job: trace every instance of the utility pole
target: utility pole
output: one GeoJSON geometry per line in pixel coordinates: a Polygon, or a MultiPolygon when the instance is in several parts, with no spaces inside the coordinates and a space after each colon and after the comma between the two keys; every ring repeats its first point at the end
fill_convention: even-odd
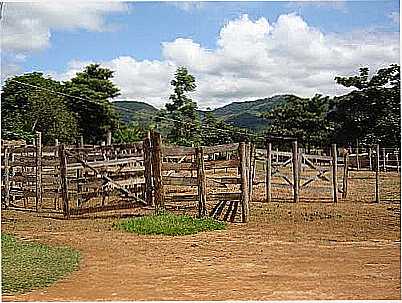
{"type": "Polygon", "coordinates": [[[5,3],[4,2],[0,2],[0,22],[3,16],[3,9],[5,5],[5,3]]]}

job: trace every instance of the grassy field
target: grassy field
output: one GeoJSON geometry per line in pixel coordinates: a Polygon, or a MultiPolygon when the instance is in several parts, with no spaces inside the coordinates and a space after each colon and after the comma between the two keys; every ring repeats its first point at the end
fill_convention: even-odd
{"type": "Polygon", "coordinates": [[[77,268],[79,260],[79,253],[71,248],[65,247],[53,247],[33,242],[28,242],[17,239],[11,235],[1,234],[2,252],[2,292],[6,294],[24,292],[33,289],[47,286],[77,268]]]}
{"type": "Polygon", "coordinates": [[[225,229],[226,225],[224,222],[220,222],[210,218],[197,219],[187,215],[177,215],[170,213],[163,213],[165,214],[154,215],[137,218],[133,218],[122,220],[114,225],[117,229],[119,229],[140,234],[150,234],[175,236],[195,234],[199,232],[211,230],[220,230],[225,229]]]}

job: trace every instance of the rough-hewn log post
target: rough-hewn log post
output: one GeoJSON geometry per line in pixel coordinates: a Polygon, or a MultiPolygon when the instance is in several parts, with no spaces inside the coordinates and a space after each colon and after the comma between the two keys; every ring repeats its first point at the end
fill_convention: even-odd
{"type": "Polygon", "coordinates": [[[152,195],[153,191],[152,176],[151,152],[151,139],[148,137],[144,139],[143,146],[143,150],[144,168],[145,190],[145,201],[146,201],[148,205],[152,206],[153,204],[153,199],[152,195]]]}
{"type": "Polygon", "coordinates": [[[396,155],[395,153],[396,157],[397,167],[397,171],[398,173],[400,172],[400,168],[399,153],[399,149],[396,149],[396,155]]]}
{"type": "Polygon", "coordinates": [[[368,151],[369,163],[369,169],[371,172],[372,168],[372,149],[370,146],[368,151]]]}
{"type": "Polygon", "coordinates": [[[59,146],[59,150],[60,170],[60,176],[61,192],[63,204],[63,213],[65,218],[69,218],[70,217],[69,206],[68,189],[67,178],[67,161],[64,144],[63,146],[63,144],[59,146]]]}
{"type": "Polygon", "coordinates": [[[342,198],[345,199],[347,198],[348,186],[349,165],[349,156],[347,151],[344,156],[344,163],[343,180],[343,187],[342,198]]]}
{"type": "Polygon", "coordinates": [[[255,145],[251,143],[250,143],[249,147],[250,145],[249,166],[249,195],[250,201],[252,201],[253,191],[253,187],[255,172],[255,145]]]}
{"type": "Polygon", "coordinates": [[[36,211],[39,212],[42,210],[42,158],[42,149],[41,132],[36,132],[36,211]]]}
{"type": "Polygon", "coordinates": [[[196,150],[197,175],[198,193],[198,215],[200,218],[205,216],[206,214],[206,203],[207,197],[206,182],[206,178],[204,164],[204,155],[203,148],[199,146],[196,150]]]}
{"type": "Polygon", "coordinates": [[[241,142],[239,145],[240,168],[241,186],[241,194],[242,216],[242,221],[243,223],[247,223],[249,218],[249,201],[248,178],[248,168],[247,164],[248,160],[247,149],[245,142],[241,142]]]}
{"type": "Polygon", "coordinates": [[[380,148],[378,143],[376,146],[376,176],[375,199],[377,203],[380,203],[380,179],[379,175],[380,167],[380,148]]]}
{"type": "Polygon", "coordinates": [[[356,155],[357,171],[361,170],[360,169],[360,162],[359,151],[360,153],[359,146],[359,142],[360,141],[356,140],[356,155]]]}
{"type": "Polygon", "coordinates": [[[337,159],[337,149],[336,144],[332,144],[332,152],[331,150],[332,158],[332,170],[333,196],[333,202],[336,203],[338,202],[338,197],[337,195],[338,191],[337,172],[337,164],[338,166],[337,159]]]}
{"type": "Polygon", "coordinates": [[[109,129],[107,132],[106,145],[108,146],[112,145],[112,133],[109,129]]]}
{"type": "Polygon", "coordinates": [[[9,207],[10,203],[10,166],[9,159],[10,161],[9,149],[7,146],[4,151],[4,171],[5,177],[4,175],[5,199],[5,206],[6,208],[9,207]]]}
{"type": "Polygon", "coordinates": [[[272,154],[272,144],[271,142],[267,142],[266,147],[267,152],[266,165],[266,199],[268,203],[270,203],[272,198],[272,190],[271,186],[272,180],[272,158],[271,160],[272,154]]]}
{"type": "Polygon", "coordinates": [[[382,148],[383,160],[383,171],[386,172],[386,149],[384,148],[382,148]]]}
{"type": "Polygon", "coordinates": [[[298,146],[297,141],[293,141],[292,144],[292,165],[293,171],[293,191],[294,203],[300,202],[299,201],[299,179],[298,170],[299,172],[298,163],[299,165],[298,156],[298,146]]]}
{"type": "Polygon", "coordinates": [[[154,204],[155,202],[155,209],[156,213],[165,208],[164,207],[164,189],[162,179],[162,165],[161,138],[160,134],[156,132],[152,131],[151,135],[152,157],[151,158],[153,175],[154,181],[155,199],[154,204]]]}

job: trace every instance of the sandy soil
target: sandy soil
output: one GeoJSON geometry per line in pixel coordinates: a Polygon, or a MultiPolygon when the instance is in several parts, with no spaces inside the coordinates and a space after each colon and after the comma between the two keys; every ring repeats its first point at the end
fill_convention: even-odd
{"type": "Polygon", "coordinates": [[[400,203],[383,203],[379,205],[368,203],[343,202],[336,205],[325,203],[301,203],[297,205],[289,203],[251,204],[251,222],[247,224],[231,224],[227,230],[180,237],[142,236],[112,230],[112,224],[117,218],[80,219],[67,221],[53,218],[40,217],[35,214],[7,211],[2,212],[2,232],[11,233],[28,240],[37,240],[49,244],[73,246],[83,254],[80,269],[47,288],[15,296],[3,296],[3,301],[40,301],[151,300],[251,300],[388,299],[401,299],[400,250],[400,203]]]}

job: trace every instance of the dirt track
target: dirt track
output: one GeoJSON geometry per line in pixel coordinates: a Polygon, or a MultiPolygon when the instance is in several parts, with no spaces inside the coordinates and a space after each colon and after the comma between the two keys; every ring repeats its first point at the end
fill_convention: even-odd
{"type": "Polygon", "coordinates": [[[265,205],[257,203],[252,206],[251,221],[248,225],[232,224],[227,230],[182,237],[142,236],[111,230],[113,218],[92,220],[86,219],[67,221],[38,217],[34,215],[6,211],[2,213],[3,231],[29,239],[35,239],[52,244],[67,244],[81,251],[83,257],[79,270],[47,288],[16,296],[4,296],[3,300],[33,301],[76,300],[239,300],[343,299],[400,299],[400,204],[383,204],[379,205],[358,203],[322,204],[277,204],[265,205]]]}

